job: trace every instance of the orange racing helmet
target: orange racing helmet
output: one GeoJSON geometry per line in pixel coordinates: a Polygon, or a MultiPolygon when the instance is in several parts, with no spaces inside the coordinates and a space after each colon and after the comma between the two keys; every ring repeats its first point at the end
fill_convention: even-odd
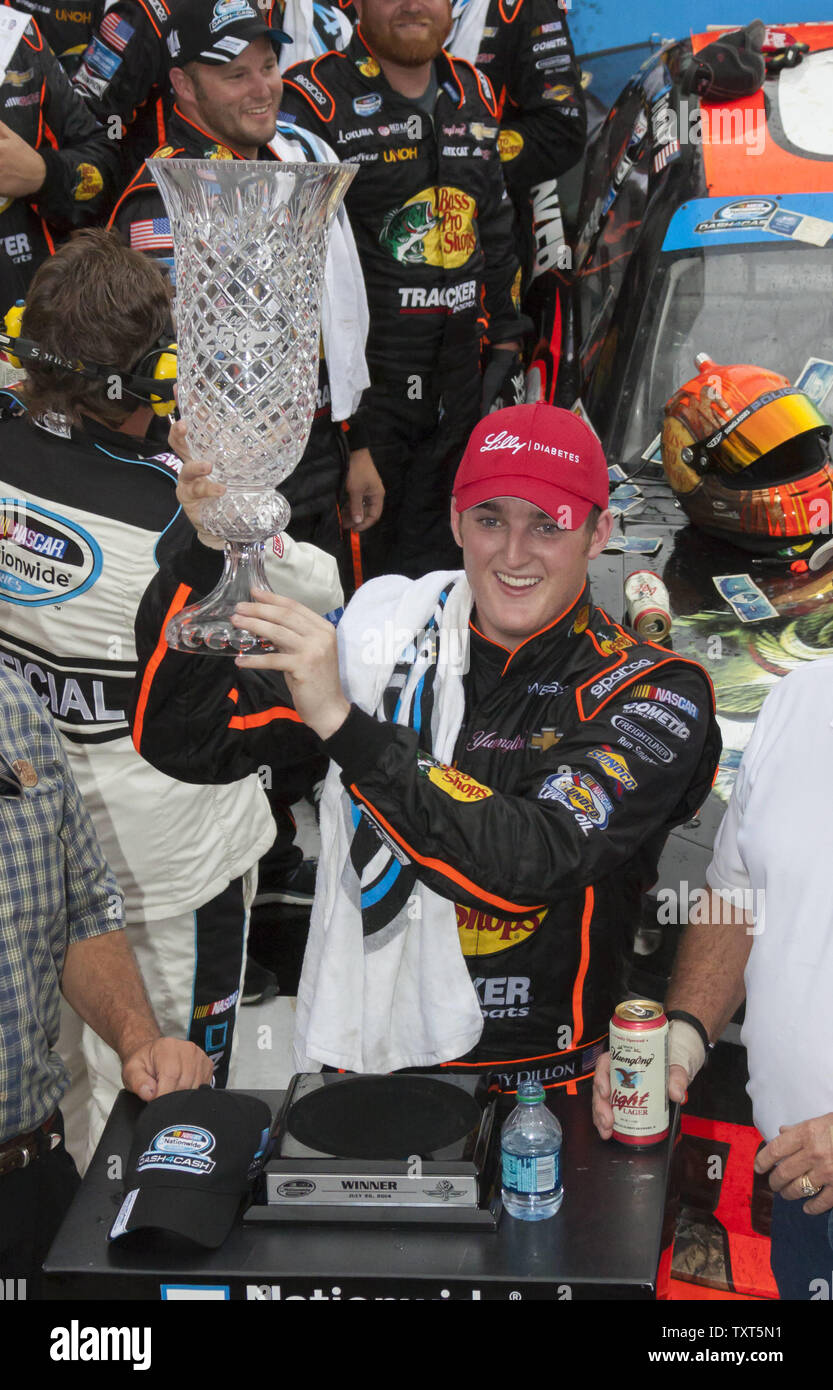
{"type": "Polygon", "coordinates": [[[833,473],[827,447],[832,429],[808,395],[797,389],[784,376],[752,364],[719,365],[703,353],[694,358],[698,374],[682,386],[666,404],[661,439],[662,464],[673,491],[693,523],[744,548],[770,554],[783,550],[787,559],[810,548],[815,541],[829,538],[833,524],[833,473]]]}

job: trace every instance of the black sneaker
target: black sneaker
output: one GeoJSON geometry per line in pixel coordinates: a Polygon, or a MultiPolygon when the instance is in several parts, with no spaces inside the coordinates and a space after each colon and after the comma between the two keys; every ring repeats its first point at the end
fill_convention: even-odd
{"type": "Polygon", "coordinates": [[[249,955],[247,959],[241,998],[241,1006],[250,1006],[262,1003],[267,999],[278,995],[280,991],[276,975],[262,966],[249,955]]]}
{"type": "Polygon", "coordinates": [[[304,906],[311,906],[314,895],[318,859],[305,859],[289,874],[281,882],[264,884],[264,891],[258,891],[253,905],[281,904],[304,906]]]}

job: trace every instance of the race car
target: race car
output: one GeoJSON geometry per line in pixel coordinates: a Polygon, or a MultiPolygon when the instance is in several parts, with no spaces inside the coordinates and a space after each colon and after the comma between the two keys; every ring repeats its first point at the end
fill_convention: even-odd
{"type": "Polygon", "coordinates": [[[716,101],[692,88],[692,67],[716,39],[714,31],[666,45],[643,65],[615,102],[588,153],[572,263],[572,292],[552,294],[549,315],[527,375],[527,397],[570,405],[578,396],[610,458],[632,471],[660,432],[665,402],[694,374],[696,353],[723,363],[751,362],[796,381],[810,360],[833,361],[833,326],[827,308],[833,281],[833,122],[828,96],[833,49],[833,24],[819,23],[766,32],[770,49],[778,41],[781,56],[756,92],[730,101],[716,101]]]}

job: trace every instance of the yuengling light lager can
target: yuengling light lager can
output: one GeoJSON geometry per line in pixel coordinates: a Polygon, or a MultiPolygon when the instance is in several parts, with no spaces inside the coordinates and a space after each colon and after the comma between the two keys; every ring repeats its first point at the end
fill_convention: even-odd
{"type": "Polygon", "coordinates": [[[633,1147],[647,1147],[665,1139],[669,1130],[669,1111],[667,1087],[668,1067],[668,1023],[661,1004],[653,1000],[631,999],[617,1005],[610,1026],[610,1061],[611,1103],[614,1115],[614,1138],[633,1147]]]}

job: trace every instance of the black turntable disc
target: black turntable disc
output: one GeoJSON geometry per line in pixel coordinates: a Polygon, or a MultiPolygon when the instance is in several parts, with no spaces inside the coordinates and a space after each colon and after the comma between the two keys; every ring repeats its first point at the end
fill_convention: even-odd
{"type": "Polygon", "coordinates": [[[290,1109],[286,1124],[291,1135],[307,1147],[344,1158],[405,1160],[413,1155],[426,1156],[460,1140],[480,1123],[482,1111],[474,1097],[453,1084],[428,1077],[399,1075],[350,1078],[316,1090],[299,1099],[290,1109]]]}

